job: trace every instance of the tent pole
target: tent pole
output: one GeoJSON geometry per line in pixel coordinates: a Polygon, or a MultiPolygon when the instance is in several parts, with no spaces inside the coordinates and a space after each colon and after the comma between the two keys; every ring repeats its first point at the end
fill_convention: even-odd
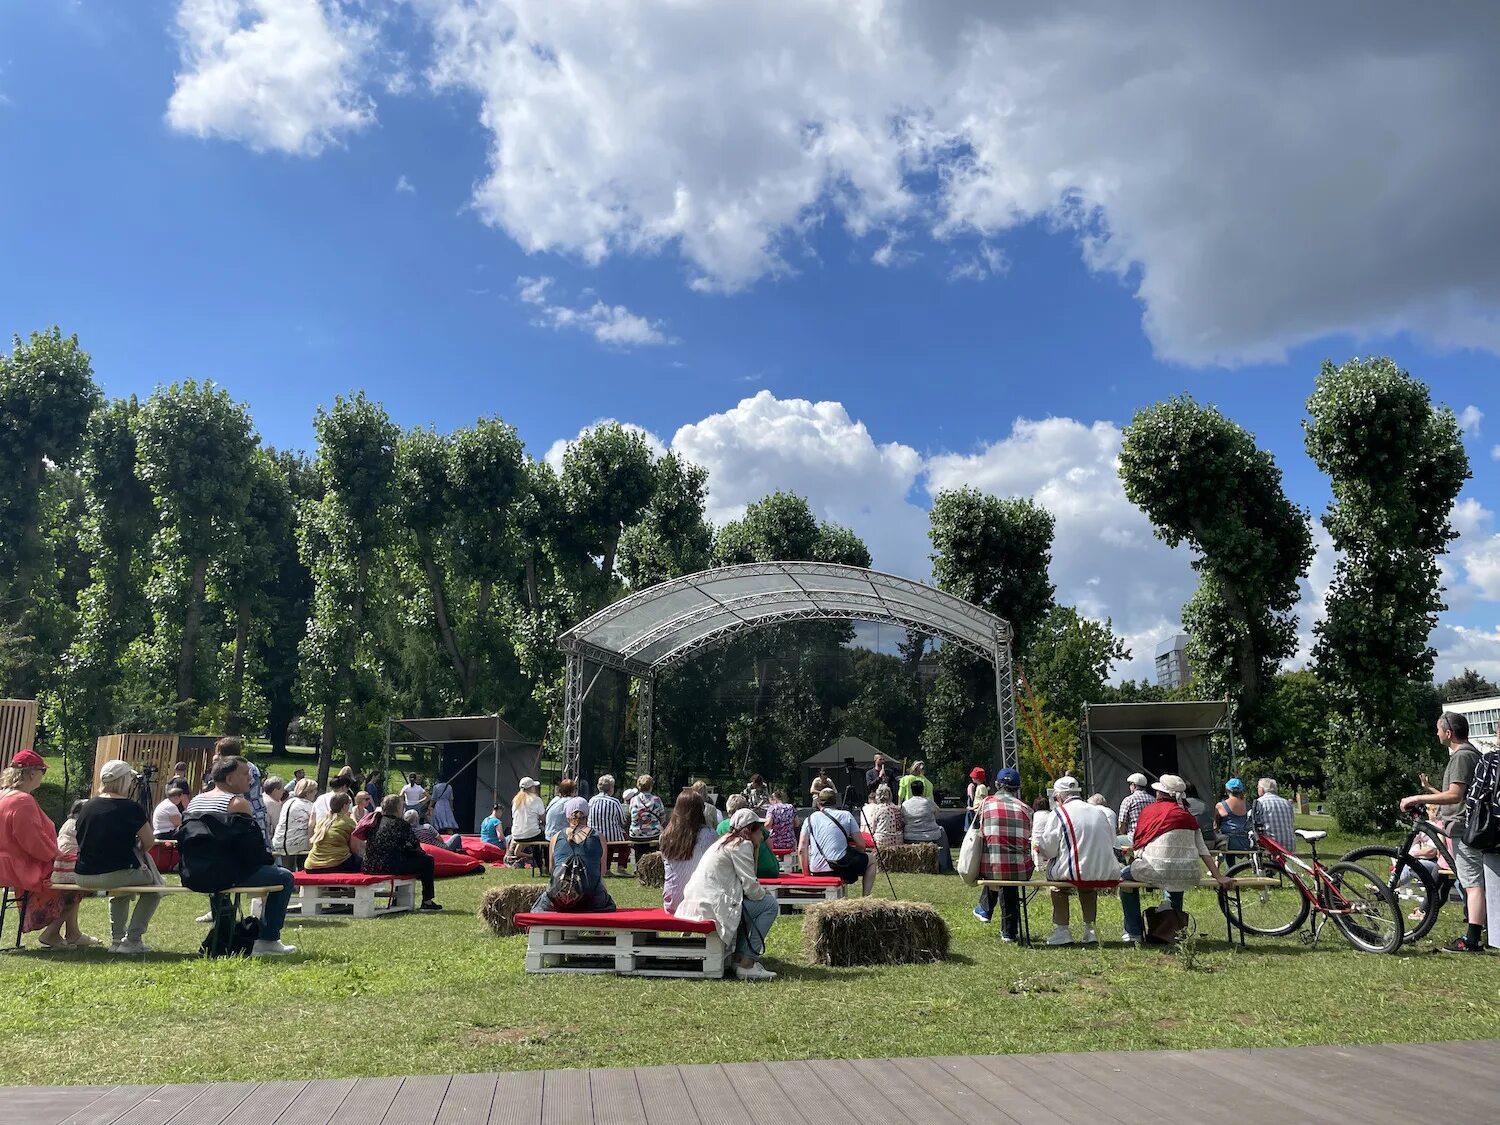
{"type": "Polygon", "coordinates": [[[1236,751],[1234,731],[1234,723],[1233,704],[1227,692],[1225,697],[1229,747],[1229,763],[1228,776],[1235,776],[1237,771],[1236,762],[1236,751]]]}
{"type": "Polygon", "coordinates": [[[385,722],[385,741],[382,771],[384,776],[384,782],[389,792],[390,778],[391,738],[391,720],[388,716],[385,722]]]}

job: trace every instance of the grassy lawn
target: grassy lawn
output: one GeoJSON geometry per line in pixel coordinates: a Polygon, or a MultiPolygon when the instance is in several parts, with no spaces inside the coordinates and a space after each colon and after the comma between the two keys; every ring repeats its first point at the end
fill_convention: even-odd
{"type": "MultiPolygon", "coordinates": [[[[1212,895],[1188,897],[1200,933],[1189,955],[1123,948],[1117,900],[1100,901],[1100,949],[1017,949],[969,914],[976,897],[955,878],[895,876],[901,897],[936,903],[954,931],[953,955],[945,965],[837,970],[810,967],[801,956],[801,917],[780,918],[770,934],[770,960],[783,976],[771,985],[527,974],[522,971],[525,937],[494,939],[474,916],[483,889],[527,876],[495,870],[439,885],[442,915],[289,921],[286,938],[304,952],[282,961],[199,960],[198,896],[169,898],[158,913],[148,938],[162,953],[118,960],[99,952],[52,954],[29,951],[0,957],[0,1049],[5,1083],[87,1083],[262,1079],[267,1055],[278,1059],[277,1076],[320,1077],[811,1058],[1398,1041],[1500,1036],[1500,956],[1453,958],[1433,950],[1461,930],[1458,910],[1447,906],[1431,940],[1397,957],[1354,953],[1331,928],[1312,950],[1294,938],[1254,941],[1244,953],[1229,949],[1212,895]]],[[[657,905],[660,897],[629,880],[610,880],[621,905],[657,905]]],[[[108,937],[105,904],[93,899],[83,907],[88,932],[108,937]]],[[[1038,903],[1033,923],[1045,934],[1045,905],[1038,903]]]]}

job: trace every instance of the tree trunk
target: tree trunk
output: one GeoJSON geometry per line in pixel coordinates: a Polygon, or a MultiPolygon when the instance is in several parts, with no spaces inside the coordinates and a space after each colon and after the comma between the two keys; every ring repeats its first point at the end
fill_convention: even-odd
{"type": "Polygon", "coordinates": [[[208,560],[203,557],[194,561],[177,670],[177,706],[180,722],[187,726],[189,704],[193,698],[193,683],[197,641],[203,615],[208,560]]]}
{"type": "Polygon", "coordinates": [[[318,784],[320,790],[326,789],[331,765],[336,732],[336,716],[346,693],[345,688],[355,660],[365,599],[365,589],[369,568],[369,557],[361,557],[357,565],[356,580],[348,627],[348,640],[340,667],[334,669],[331,680],[329,697],[325,704],[319,747],[318,784]]]}
{"type": "Polygon", "coordinates": [[[236,608],[236,630],[231,674],[226,693],[227,712],[225,733],[229,735],[240,735],[243,723],[243,685],[250,616],[250,606],[248,597],[242,597],[236,608]]]}
{"type": "Polygon", "coordinates": [[[445,588],[442,576],[430,551],[422,549],[422,563],[432,599],[441,641],[452,666],[458,688],[467,700],[470,673],[459,647],[447,612],[445,588]]]}
{"type": "Polygon", "coordinates": [[[540,601],[535,554],[534,550],[528,552],[526,563],[526,572],[525,576],[527,597],[530,610],[534,612],[540,611],[540,601]]]}
{"type": "MultiPolygon", "coordinates": [[[[476,607],[475,627],[478,635],[482,636],[485,628],[493,592],[493,580],[488,577],[480,579],[476,607]]],[[[477,657],[466,662],[466,675],[463,687],[465,707],[472,706],[477,690],[477,683],[480,667],[480,663],[477,657]]]]}
{"type": "Polygon", "coordinates": [[[1226,581],[1222,585],[1225,603],[1235,616],[1245,627],[1237,646],[1238,676],[1240,683],[1241,705],[1248,712],[1257,706],[1261,690],[1258,654],[1248,628],[1248,610],[1238,591],[1226,581]]]}

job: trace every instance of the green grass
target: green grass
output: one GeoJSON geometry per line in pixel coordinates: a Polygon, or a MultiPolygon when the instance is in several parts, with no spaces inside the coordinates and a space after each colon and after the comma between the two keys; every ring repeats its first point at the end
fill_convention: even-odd
{"type": "MultiPolygon", "coordinates": [[[[801,917],[778,919],[769,938],[769,960],[783,976],[770,985],[523,973],[524,936],[496,940],[474,914],[485,887],[527,876],[496,870],[439,884],[443,915],[289,920],[286,937],[303,951],[283,961],[201,960],[194,955],[205,928],[192,921],[205,904],[198,896],[169,897],[157,914],[148,939],[164,953],[118,960],[101,952],[46,954],[34,950],[0,957],[0,1054],[10,1083],[165,1082],[264,1078],[267,1054],[278,1059],[277,1076],[298,1078],[842,1057],[1375,1042],[1500,1036],[1500,956],[1454,959],[1433,950],[1460,932],[1460,913],[1450,904],[1430,940],[1397,957],[1354,953],[1331,928],[1311,950],[1296,939],[1253,940],[1246,951],[1231,951],[1212,895],[1188,896],[1199,934],[1189,955],[1122,948],[1117,900],[1100,900],[1100,949],[1018,949],[970,914],[976,895],[954,878],[896,875],[898,894],[938,905],[954,932],[952,955],[944,965],[835,970],[808,966],[801,955],[801,917]]],[[[660,895],[629,880],[610,880],[620,905],[658,905],[660,895]]],[[[107,937],[105,904],[91,899],[82,908],[87,931],[107,937]]],[[[1045,904],[1037,903],[1032,917],[1038,936],[1046,932],[1045,904]]]]}

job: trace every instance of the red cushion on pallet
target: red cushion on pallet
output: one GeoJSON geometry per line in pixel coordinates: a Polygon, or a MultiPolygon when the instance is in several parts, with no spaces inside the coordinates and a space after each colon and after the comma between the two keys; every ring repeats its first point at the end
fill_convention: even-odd
{"type": "Polygon", "coordinates": [[[771,850],[773,854],[779,857],[783,857],[794,854],[797,849],[793,848],[782,849],[771,847],[771,850]]]}
{"type": "Polygon", "coordinates": [[[862,832],[861,835],[863,841],[867,849],[873,849],[875,846],[875,841],[871,833],[866,832],[862,832]]]}
{"type": "Polygon", "coordinates": [[[461,845],[465,853],[472,858],[483,862],[498,863],[504,861],[505,851],[501,848],[487,842],[476,836],[461,836],[461,845]]]}
{"type": "Polygon", "coordinates": [[[705,934],[715,932],[715,922],[708,920],[678,918],[660,909],[631,909],[607,913],[572,913],[556,912],[534,913],[527,912],[514,915],[513,924],[520,928],[543,926],[556,928],[617,929],[658,932],[698,933],[705,934]]]}
{"type": "Polygon", "coordinates": [[[764,886],[823,887],[829,886],[842,885],[842,879],[834,876],[804,875],[781,875],[783,876],[759,878],[758,882],[764,886]]]}
{"type": "Polygon", "coordinates": [[[294,873],[294,884],[300,886],[314,885],[327,886],[364,886],[391,882],[392,878],[411,879],[411,876],[400,876],[347,873],[321,873],[304,871],[294,873]]]}
{"type": "Polygon", "coordinates": [[[483,869],[483,863],[465,854],[452,852],[436,845],[422,844],[423,850],[434,859],[435,868],[434,877],[439,879],[470,874],[483,869]]]}

